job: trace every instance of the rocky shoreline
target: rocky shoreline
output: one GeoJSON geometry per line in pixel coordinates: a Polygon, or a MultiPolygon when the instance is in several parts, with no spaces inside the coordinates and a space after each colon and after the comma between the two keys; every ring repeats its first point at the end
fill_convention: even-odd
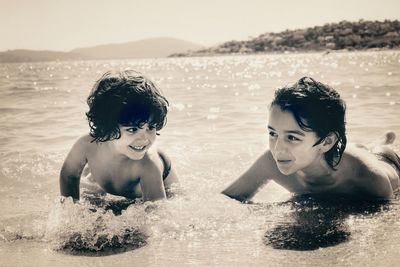
{"type": "Polygon", "coordinates": [[[382,22],[378,21],[367,21],[361,20],[357,22],[344,21],[337,23],[331,23],[321,26],[317,26],[304,29],[290,30],[277,33],[266,33],[250,40],[240,41],[229,41],[216,46],[189,52],[173,54],[169,57],[206,56],[228,54],[255,54],[259,53],[292,52],[324,51],[341,50],[345,51],[358,50],[381,49],[389,49],[400,48],[400,21],[396,20],[392,21],[386,20],[382,22]]]}

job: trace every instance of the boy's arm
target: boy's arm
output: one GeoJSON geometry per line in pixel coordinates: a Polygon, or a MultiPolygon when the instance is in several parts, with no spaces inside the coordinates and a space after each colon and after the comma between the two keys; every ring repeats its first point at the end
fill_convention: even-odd
{"type": "Polygon", "coordinates": [[[153,201],[166,198],[166,193],[164,188],[164,184],[162,179],[162,175],[158,167],[153,163],[152,162],[149,166],[145,168],[145,173],[141,176],[140,180],[140,184],[142,192],[143,200],[146,201],[153,201]]]}
{"type": "MultiPolygon", "coordinates": [[[[168,175],[164,178],[163,176],[163,180],[164,186],[168,196],[168,192],[172,189],[179,185],[179,181],[178,176],[172,163],[170,158],[163,150],[159,149],[158,148],[158,152],[163,162],[164,172],[169,172],[168,173],[168,175]],[[168,169],[167,171],[165,170],[168,169]]],[[[163,172],[163,175],[164,177],[164,173],[163,172]]]]}
{"type": "Polygon", "coordinates": [[[174,168],[172,166],[168,175],[163,181],[165,191],[167,195],[167,197],[171,197],[172,196],[176,193],[178,192],[177,189],[179,190],[179,181],[178,176],[174,168]]]}
{"type": "Polygon", "coordinates": [[[60,191],[61,195],[67,197],[71,196],[75,200],[79,200],[79,192],[80,177],[84,167],[87,162],[86,153],[87,145],[89,141],[89,136],[83,136],[74,144],[67,156],[65,160],[61,169],[59,183],[60,181],[60,191]]]}
{"type": "Polygon", "coordinates": [[[268,181],[271,176],[271,171],[277,168],[273,166],[274,162],[271,152],[268,150],[258,158],[248,170],[243,173],[240,177],[224,190],[221,192],[224,194],[239,201],[243,201],[251,199],[262,185],[263,185],[268,181]]]}

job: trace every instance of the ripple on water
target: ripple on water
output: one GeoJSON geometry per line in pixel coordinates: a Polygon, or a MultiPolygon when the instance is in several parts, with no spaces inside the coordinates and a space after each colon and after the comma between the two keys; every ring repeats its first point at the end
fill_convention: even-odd
{"type": "Polygon", "coordinates": [[[333,199],[321,199],[313,197],[297,197],[281,205],[290,207],[290,211],[277,220],[270,224],[264,236],[264,244],[276,249],[284,249],[304,251],[317,249],[334,246],[351,240],[354,230],[353,217],[359,218],[362,223],[369,219],[367,217],[382,216],[381,212],[390,210],[389,202],[378,202],[368,203],[366,202],[354,203],[343,200],[333,199]]]}

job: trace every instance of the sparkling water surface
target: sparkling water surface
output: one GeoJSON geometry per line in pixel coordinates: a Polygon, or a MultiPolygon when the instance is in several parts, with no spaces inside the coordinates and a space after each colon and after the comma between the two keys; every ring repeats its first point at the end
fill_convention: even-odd
{"type": "MultiPolygon", "coordinates": [[[[343,203],[338,200],[318,201],[307,197],[295,199],[284,189],[271,181],[254,198],[254,204],[242,204],[219,194],[223,189],[247,168],[268,145],[266,127],[269,103],[276,87],[293,83],[303,76],[308,76],[331,85],[340,92],[347,104],[347,126],[349,141],[359,143],[373,142],[389,128],[400,134],[400,51],[375,51],[370,52],[356,52],[265,55],[106,61],[81,61],[9,64],[0,64],[0,210],[0,266],[75,266],[107,266],[113,264],[124,266],[376,266],[398,265],[400,258],[400,211],[398,197],[389,203],[359,204],[343,203]],[[86,98],[95,81],[107,70],[130,68],[141,72],[154,81],[162,90],[171,104],[167,124],[158,138],[158,145],[169,153],[178,172],[183,189],[179,195],[167,201],[129,205],[125,199],[111,196],[95,199],[85,198],[80,205],[56,202],[59,194],[58,176],[61,165],[71,146],[78,137],[88,132],[86,98]]],[[[394,148],[399,151],[399,139],[394,148]]]]}

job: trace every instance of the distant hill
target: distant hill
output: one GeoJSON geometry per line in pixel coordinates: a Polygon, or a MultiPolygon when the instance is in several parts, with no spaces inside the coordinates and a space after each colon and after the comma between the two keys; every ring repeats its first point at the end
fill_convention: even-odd
{"type": "Polygon", "coordinates": [[[63,60],[67,60],[82,59],[83,56],[68,52],[44,51],[27,50],[21,49],[15,50],[9,50],[5,52],[0,52],[0,62],[27,62],[46,61],[63,60]]]}
{"type": "Polygon", "coordinates": [[[68,52],[48,51],[26,50],[27,49],[9,50],[4,52],[0,52],[0,62],[25,62],[66,60],[105,59],[118,59],[141,58],[151,58],[166,57],[171,54],[176,53],[185,53],[191,50],[198,50],[203,46],[186,41],[172,38],[153,38],[139,41],[117,44],[112,44],[81,48],[74,49],[68,52]]]}
{"type": "Polygon", "coordinates": [[[400,22],[397,20],[392,21],[386,20],[382,22],[376,21],[367,21],[361,20],[357,22],[344,21],[337,23],[332,23],[303,29],[289,30],[277,33],[265,33],[253,39],[244,41],[231,41],[220,44],[220,45],[186,53],[178,53],[170,56],[197,56],[223,54],[246,54],[289,51],[313,51],[336,50],[344,49],[349,50],[360,50],[372,48],[400,48],[400,22]]]}
{"type": "Polygon", "coordinates": [[[187,41],[171,38],[153,38],[139,41],[119,44],[111,44],[92,47],[75,49],[70,52],[82,55],[88,58],[105,59],[141,58],[151,58],[166,57],[173,53],[186,52],[190,50],[197,50],[203,47],[201,46],[187,41]]]}

